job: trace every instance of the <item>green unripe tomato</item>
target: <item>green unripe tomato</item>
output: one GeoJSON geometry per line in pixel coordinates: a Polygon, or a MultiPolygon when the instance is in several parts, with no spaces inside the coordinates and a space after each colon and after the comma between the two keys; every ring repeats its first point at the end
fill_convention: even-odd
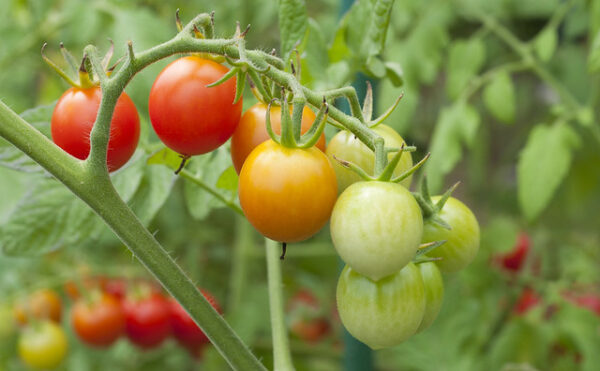
{"type": "Polygon", "coordinates": [[[420,272],[424,285],[426,300],[426,304],[423,319],[417,331],[420,332],[428,328],[438,316],[442,306],[444,291],[443,279],[440,271],[436,264],[432,262],[428,262],[422,263],[416,265],[420,272]]]}
{"type": "Polygon", "coordinates": [[[422,237],[423,223],[421,211],[412,194],[405,187],[389,182],[370,181],[354,183],[343,192],[336,201],[331,217],[330,230],[332,241],[338,253],[345,262],[356,271],[375,281],[397,272],[414,258],[422,237]]]}
{"type": "MultiPolygon", "coordinates": [[[[462,269],[473,261],[479,249],[480,239],[480,232],[477,220],[469,208],[456,198],[450,197],[445,204],[438,216],[448,224],[451,228],[450,230],[429,222],[425,223],[422,242],[424,243],[442,240],[447,240],[444,244],[431,251],[427,255],[431,257],[439,257],[443,259],[435,262],[442,272],[451,273],[462,269]]],[[[431,198],[435,202],[440,199],[440,195],[431,198]]]]}
{"type": "MultiPolygon", "coordinates": [[[[352,133],[346,130],[337,133],[327,145],[326,153],[330,160],[334,168],[338,183],[338,189],[341,194],[348,186],[361,180],[360,176],[351,170],[346,168],[333,158],[334,154],[336,158],[354,163],[363,169],[368,175],[374,175],[374,166],[375,156],[373,151],[364,144],[352,133]]],[[[385,147],[390,148],[400,148],[404,141],[402,137],[391,127],[382,124],[372,129],[385,140],[385,147]]],[[[413,164],[411,154],[405,151],[394,171],[394,176],[398,176],[405,171],[411,168],[413,164]]],[[[399,183],[409,189],[411,183],[412,177],[408,177],[399,183]]],[[[396,152],[388,153],[388,159],[393,158],[396,152]]]]}
{"type": "Polygon", "coordinates": [[[373,349],[378,349],[394,346],[414,335],[423,319],[426,303],[425,289],[422,278],[418,269],[413,263],[409,263],[400,271],[376,282],[358,273],[348,266],[343,269],[338,281],[336,296],[337,306],[341,321],[350,334],[373,349]]]}

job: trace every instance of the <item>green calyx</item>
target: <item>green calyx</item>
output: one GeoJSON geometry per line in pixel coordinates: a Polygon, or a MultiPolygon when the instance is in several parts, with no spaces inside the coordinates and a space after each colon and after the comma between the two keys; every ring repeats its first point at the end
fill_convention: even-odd
{"type": "Polygon", "coordinates": [[[461,182],[456,183],[445,192],[438,201],[434,203],[430,195],[427,182],[427,178],[423,177],[421,184],[421,193],[413,192],[413,195],[421,208],[423,215],[424,222],[430,222],[449,230],[452,228],[444,220],[439,217],[439,214],[447,201],[461,182]]]}
{"type": "Polygon", "coordinates": [[[281,135],[278,135],[273,131],[270,117],[271,107],[274,103],[279,103],[276,98],[272,99],[268,105],[265,119],[267,132],[272,140],[281,145],[290,148],[297,148],[306,149],[314,146],[318,141],[326,125],[329,110],[329,106],[324,97],[321,106],[311,127],[305,134],[301,134],[301,125],[305,102],[300,99],[294,99],[292,106],[292,111],[291,115],[287,96],[283,91],[281,101],[279,101],[281,108],[281,135]]]}
{"type": "Polygon", "coordinates": [[[378,175],[374,176],[367,174],[364,170],[354,163],[340,159],[334,156],[335,159],[343,166],[355,172],[365,181],[382,181],[398,183],[409,177],[426,163],[430,156],[430,152],[420,161],[409,169],[394,178],[393,173],[401,158],[404,152],[414,152],[417,148],[413,146],[405,146],[404,144],[399,148],[384,148],[384,153],[386,157],[389,152],[397,152],[395,156],[387,163],[383,170],[378,175]]]}
{"type": "MultiPolygon", "coordinates": [[[[100,86],[101,80],[105,77],[96,76],[93,71],[92,63],[87,53],[84,53],[81,63],[77,63],[76,59],[66,48],[62,42],[60,46],[61,53],[69,69],[65,71],[49,58],[45,54],[45,49],[48,43],[44,43],[41,50],[42,59],[71,86],[83,89],[87,89],[93,87],[100,86]]],[[[114,45],[111,39],[109,49],[104,56],[101,62],[101,66],[104,73],[109,76],[115,68],[123,59],[119,59],[114,65],[108,67],[114,51],[114,45]]]]}

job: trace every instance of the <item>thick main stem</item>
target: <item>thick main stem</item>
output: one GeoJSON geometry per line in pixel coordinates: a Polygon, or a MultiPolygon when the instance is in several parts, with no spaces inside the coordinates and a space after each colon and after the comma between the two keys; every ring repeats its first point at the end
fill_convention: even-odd
{"type": "Polygon", "coordinates": [[[266,255],[268,275],[268,284],[270,307],[271,326],[273,346],[274,366],[274,371],[293,371],[294,367],[292,363],[283,306],[281,264],[279,246],[277,242],[265,238],[266,255]]]}

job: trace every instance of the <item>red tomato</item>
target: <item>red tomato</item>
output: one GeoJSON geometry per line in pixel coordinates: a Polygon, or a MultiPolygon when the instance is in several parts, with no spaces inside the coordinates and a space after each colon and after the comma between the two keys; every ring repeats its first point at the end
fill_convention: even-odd
{"type": "Polygon", "coordinates": [[[319,231],[329,220],[337,195],[337,183],[334,170],[325,154],[314,147],[307,149],[287,148],[269,140],[255,148],[245,161],[239,179],[239,199],[245,215],[251,224],[263,235],[273,240],[290,243],[307,239],[319,231]]]}
{"type": "MultiPolygon", "coordinates": [[[[82,160],[88,157],[90,149],[90,135],[100,104],[102,93],[100,87],[94,87],[85,89],[72,87],[61,96],[54,110],[51,121],[51,133],[53,141],[60,147],[73,156],[82,160]]],[[[134,153],[138,143],[140,132],[139,118],[135,105],[126,93],[122,93],[117,102],[111,122],[110,137],[108,146],[107,161],[109,171],[115,171],[124,165],[134,153]]]]}
{"type": "Polygon", "coordinates": [[[537,292],[530,288],[525,288],[522,292],[516,303],[514,308],[514,312],[518,315],[524,315],[530,310],[541,302],[541,298],[537,292]]]}
{"type": "Polygon", "coordinates": [[[191,156],[209,152],[219,147],[231,137],[239,122],[242,108],[242,99],[234,104],[236,85],[236,79],[232,78],[220,85],[212,87],[205,86],[217,81],[229,71],[226,67],[213,61],[194,56],[188,56],[177,60],[168,65],[157,77],[150,92],[149,103],[149,112],[151,121],[155,131],[158,136],[166,146],[183,155],[191,156]]]}
{"type": "Polygon", "coordinates": [[[74,331],[82,341],[90,345],[98,347],[107,347],[114,343],[121,335],[124,331],[125,327],[125,315],[120,301],[112,295],[104,293],[100,297],[87,301],[83,299],[78,300],[74,305],[71,312],[71,321],[74,331]]]}
{"type": "MultiPolygon", "coordinates": [[[[266,119],[267,105],[260,102],[249,108],[242,116],[239,124],[232,137],[231,144],[231,155],[236,172],[239,174],[246,158],[257,146],[270,138],[266,129],[266,119]]],[[[281,134],[281,106],[272,105],[270,112],[270,119],[273,131],[277,134],[281,134]]],[[[301,124],[301,133],[304,133],[310,129],[316,117],[311,109],[306,106],[304,106],[301,124]]],[[[315,146],[322,151],[325,151],[325,136],[323,132],[315,146]]]]}
{"type": "Polygon", "coordinates": [[[582,308],[586,308],[593,312],[600,317],[600,298],[597,294],[591,293],[578,294],[570,292],[564,292],[563,295],[564,298],[574,304],[582,308]]]}
{"type": "Polygon", "coordinates": [[[531,242],[529,236],[525,233],[521,233],[518,237],[514,248],[510,251],[504,254],[497,256],[496,259],[497,263],[506,270],[510,272],[519,272],[525,262],[530,248],[531,242]]]}
{"type": "Polygon", "coordinates": [[[110,278],[106,280],[103,286],[103,291],[121,300],[126,296],[127,292],[127,283],[124,279],[118,278],[110,278]]]}
{"type": "MultiPolygon", "coordinates": [[[[170,317],[173,334],[177,341],[195,354],[202,345],[209,343],[209,340],[199,327],[196,324],[183,307],[172,297],[170,300],[171,315],[170,317]]],[[[205,290],[201,289],[201,291],[204,296],[210,303],[217,312],[221,313],[221,309],[217,301],[210,293],[205,290]]]]}
{"type": "Polygon", "coordinates": [[[318,300],[310,291],[303,289],[296,293],[290,300],[288,304],[288,316],[290,319],[290,330],[292,334],[307,342],[313,343],[317,342],[327,335],[331,329],[330,323],[327,318],[321,315],[318,300]]]}
{"type": "Polygon", "coordinates": [[[126,298],[123,303],[123,307],[125,312],[126,324],[125,330],[127,335],[131,342],[142,348],[149,349],[160,345],[169,335],[171,330],[169,316],[170,318],[170,308],[168,299],[160,294],[154,293],[147,297],[139,299],[126,298]]]}
{"type": "Polygon", "coordinates": [[[48,289],[41,289],[31,294],[29,297],[16,303],[14,310],[14,315],[17,322],[22,325],[27,324],[31,318],[38,319],[48,319],[56,323],[60,323],[62,315],[62,302],[60,296],[55,291],[48,289]]]}

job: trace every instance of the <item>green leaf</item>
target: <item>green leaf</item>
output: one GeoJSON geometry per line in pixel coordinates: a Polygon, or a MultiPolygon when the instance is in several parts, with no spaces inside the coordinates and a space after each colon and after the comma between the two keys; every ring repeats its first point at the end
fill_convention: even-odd
{"type": "Polygon", "coordinates": [[[546,62],[550,60],[555,52],[558,40],[557,39],[557,32],[555,28],[545,28],[536,38],[534,41],[533,46],[536,53],[542,61],[546,62]]]}
{"type": "Polygon", "coordinates": [[[383,78],[386,74],[387,70],[385,64],[381,60],[381,59],[375,56],[371,56],[373,57],[369,57],[365,66],[367,74],[378,79],[383,78]]]}
{"type": "MultiPolygon", "coordinates": [[[[201,156],[195,157],[186,168],[197,177],[201,178],[203,182],[212,187],[216,186],[219,179],[222,175],[231,165],[231,161],[229,151],[223,146],[211,153],[201,156]]],[[[192,216],[197,219],[202,219],[206,217],[213,208],[218,208],[226,206],[204,189],[191,181],[186,181],[184,185],[184,193],[187,206],[192,216]]],[[[234,201],[235,197],[235,192],[221,188],[223,196],[234,201]]],[[[221,181],[226,183],[226,179],[221,181]]]]}
{"type": "Polygon", "coordinates": [[[483,99],[486,106],[492,115],[499,120],[505,123],[513,123],[515,114],[515,95],[514,86],[510,74],[506,72],[500,72],[495,75],[485,88],[483,95],[483,99]]]}
{"type": "Polygon", "coordinates": [[[156,214],[166,201],[177,178],[173,171],[169,167],[151,166],[145,166],[143,175],[141,182],[134,195],[128,203],[143,224],[148,225],[152,220],[156,214]]]}
{"type": "MultiPolygon", "coordinates": [[[[15,170],[31,173],[42,173],[46,171],[30,158],[22,152],[0,137],[0,166],[8,167],[15,170]]],[[[50,121],[56,102],[50,103],[52,104],[40,106],[27,110],[19,115],[28,122],[46,136],[50,138],[50,121]]]]}
{"type": "Polygon", "coordinates": [[[522,150],[519,158],[517,171],[518,181],[518,197],[521,208],[529,221],[534,220],[550,202],[555,191],[567,174],[571,164],[574,149],[578,147],[580,141],[576,133],[566,124],[559,123],[552,126],[538,125],[532,131],[525,146],[522,150]]]}
{"type": "Polygon", "coordinates": [[[597,73],[600,69],[600,31],[598,31],[595,36],[592,43],[588,57],[587,65],[588,63],[588,69],[590,73],[597,73]]]}
{"type": "Polygon", "coordinates": [[[304,0],[279,0],[279,22],[280,34],[281,54],[284,58],[286,60],[296,44],[300,43],[306,32],[308,22],[308,18],[306,10],[306,5],[304,0]]]}
{"type": "Polygon", "coordinates": [[[370,25],[367,37],[364,42],[364,47],[369,50],[368,58],[375,56],[380,55],[384,49],[386,37],[390,21],[394,0],[377,0],[373,5],[373,10],[372,12],[373,16],[370,25]]]}
{"type": "Polygon", "coordinates": [[[233,193],[237,193],[238,187],[239,178],[233,166],[229,166],[220,176],[217,181],[216,186],[221,189],[227,190],[233,193]]]}
{"type": "Polygon", "coordinates": [[[404,84],[404,73],[402,68],[400,64],[395,62],[386,62],[384,63],[386,70],[386,75],[394,87],[402,87],[404,84]]]}
{"type": "Polygon", "coordinates": [[[463,102],[459,102],[450,107],[442,109],[432,137],[431,146],[431,157],[426,165],[427,173],[430,189],[433,193],[439,192],[442,187],[444,176],[450,172],[462,157],[462,144],[470,146],[475,138],[476,133],[480,123],[480,118],[478,112],[471,106],[463,102]]]}
{"type": "Polygon", "coordinates": [[[166,165],[170,168],[174,170],[178,168],[182,160],[181,156],[168,148],[164,148],[158,151],[150,156],[147,161],[147,164],[152,165],[166,165]]]}
{"type": "Polygon", "coordinates": [[[478,38],[474,38],[467,40],[460,40],[453,43],[450,48],[448,65],[447,69],[448,73],[446,84],[447,94],[453,100],[458,98],[460,94],[474,76],[478,73],[485,62],[485,46],[482,40],[478,38]]]}
{"type": "Polygon", "coordinates": [[[82,241],[95,238],[102,230],[103,224],[90,208],[68,190],[64,185],[53,178],[39,178],[34,186],[24,196],[10,215],[7,222],[0,229],[1,240],[0,247],[5,255],[28,256],[37,256],[65,246],[81,243],[82,241]]]}
{"type": "Polygon", "coordinates": [[[301,59],[301,84],[318,89],[327,89],[326,83],[328,79],[326,72],[329,63],[327,51],[327,45],[325,39],[318,23],[314,19],[309,19],[307,30],[303,42],[299,48],[301,59]]]}

